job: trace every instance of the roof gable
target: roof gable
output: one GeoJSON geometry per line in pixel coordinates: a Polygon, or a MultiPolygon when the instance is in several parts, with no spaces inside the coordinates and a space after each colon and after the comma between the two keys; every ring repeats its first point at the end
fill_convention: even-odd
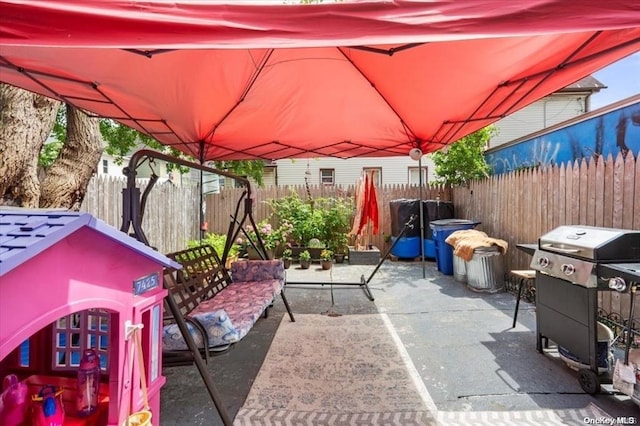
{"type": "Polygon", "coordinates": [[[61,210],[31,210],[16,208],[1,208],[0,213],[0,277],[85,226],[93,229],[105,236],[138,253],[164,266],[179,268],[182,267],[172,260],[87,213],[61,210]]]}

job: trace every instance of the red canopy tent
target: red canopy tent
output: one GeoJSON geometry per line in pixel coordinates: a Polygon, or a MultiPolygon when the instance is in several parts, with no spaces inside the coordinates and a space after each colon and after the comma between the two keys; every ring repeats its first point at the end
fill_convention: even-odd
{"type": "Polygon", "coordinates": [[[61,0],[56,1],[0,0],[0,81],[60,99],[139,130],[200,159],[273,159],[316,156],[404,156],[415,146],[427,154],[492,122],[619,59],[640,50],[640,2],[633,0],[523,0],[516,2],[493,0],[346,2],[331,4],[299,5],[198,2],[61,0]]]}
{"type": "MultiPolygon", "coordinates": [[[[146,0],[142,2],[123,0],[0,0],[0,81],[53,97],[132,127],[199,159],[273,159],[316,156],[406,156],[413,147],[429,153],[584,77],[617,60],[640,50],[640,3],[636,0],[520,0],[512,3],[501,0],[360,1],[310,5],[252,4],[238,2],[146,0]]],[[[192,340],[188,338],[198,367],[225,424],[231,423],[192,340]]]]}

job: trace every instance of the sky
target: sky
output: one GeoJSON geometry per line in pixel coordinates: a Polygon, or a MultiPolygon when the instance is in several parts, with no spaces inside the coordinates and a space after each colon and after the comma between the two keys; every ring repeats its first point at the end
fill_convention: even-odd
{"type": "Polygon", "coordinates": [[[591,110],[596,109],[640,93],[640,51],[610,65],[591,75],[608,87],[592,95],[591,100],[591,110]]]}

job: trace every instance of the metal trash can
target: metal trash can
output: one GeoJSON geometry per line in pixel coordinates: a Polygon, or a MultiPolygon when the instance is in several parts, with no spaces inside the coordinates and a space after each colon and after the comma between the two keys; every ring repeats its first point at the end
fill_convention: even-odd
{"type": "Polygon", "coordinates": [[[473,290],[493,293],[504,289],[504,258],[498,246],[491,246],[489,247],[480,247],[475,249],[472,259],[466,263],[467,284],[469,288],[473,290]]]}
{"type": "Polygon", "coordinates": [[[466,283],[467,281],[466,261],[462,258],[454,255],[453,258],[453,277],[457,282],[466,283]]]}
{"type": "Polygon", "coordinates": [[[453,275],[453,248],[445,242],[448,236],[454,232],[459,230],[472,229],[476,227],[481,222],[462,219],[443,219],[430,222],[430,226],[433,232],[433,238],[435,242],[436,260],[437,269],[442,273],[446,275],[453,275]]]}

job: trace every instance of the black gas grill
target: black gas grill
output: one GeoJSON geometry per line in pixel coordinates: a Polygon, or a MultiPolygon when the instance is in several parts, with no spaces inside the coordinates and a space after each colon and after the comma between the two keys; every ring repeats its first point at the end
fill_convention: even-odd
{"type": "Polygon", "coordinates": [[[547,347],[549,339],[572,353],[591,368],[578,370],[580,383],[585,391],[592,394],[599,392],[600,384],[598,377],[597,292],[614,290],[627,293],[633,283],[640,281],[638,274],[640,262],[640,231],[582,226],[561,226],[540,237],[530,267],[536,270],[536,300],[537,350],[543,353],[543,341],[547,347]]]}

